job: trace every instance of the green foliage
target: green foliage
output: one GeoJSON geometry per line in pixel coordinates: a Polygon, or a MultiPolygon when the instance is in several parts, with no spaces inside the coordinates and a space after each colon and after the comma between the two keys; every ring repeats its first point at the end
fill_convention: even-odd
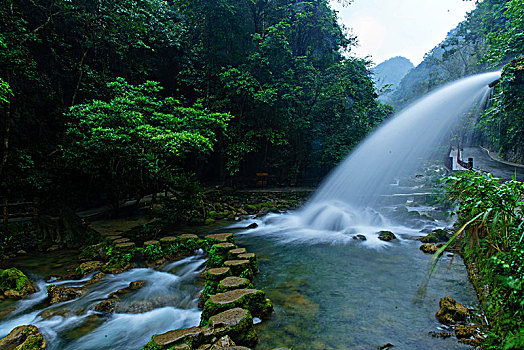
{"type": "Polygon", "coordinates": [[[163,258],[164,254],[160,246],[156,245],[150,244],[143,249],[143,254],[146,259],[152,261],[157,260],[163,258]]]}
{"type": "Polygon", "coordinates": [[[480,121],[479,129],[487,140],[488,145],[506,159],[520,162],[524,162],[524,58],[514,60],[509,64],[505,66],[499,83],[497,85],[492,101],[492,106],[486,110],[480,121]]]}
{"type": "Polygon", "coordinates": [[[207,282],[202,292],[201,297],[202,303],[205,303],[212,295],[216,294],[216,287],[208,283],[207,282]]]}
{"type": "Polygon", "coordinates": [[[224,261],[224,257],[223,257],[219,254],[219,250],[215,247],[211,247],[208,251],[207,262],[207,267],[210,268],[214,268],[221,267],[224,261]]]}
{"type": "Polygon", "coordinates": [[[69,113],[63,156],[68,168],[72,169],[74,164],[86,174],[97,180],[109,192],[114,203],[134,194],[138,198],[149,190],[165,186],[167,182],[172,181],[171,173],[179,169],[181,161],[189,155],[211,151],[218,133],[223,131],[229,118],[228,114],[210,113],[198,106],[188,108],[180,106],[179,102],[171,98],[162,99],[157,95],[161,89],[158,83],[149,81],[137,86],[128,84],[124,79],[120,78],[108,85],[113,91],[113,98],[107,102],[96,100],[89,103],[72,107],[69,113]]]}
{"type": "Polygon", "coordinates": [[[505,2],[503,15],[504,21],[499,30],[491,32],[488,37],[488,40],[490,44],[488,53],[484,58],[484,60],[493,64],[498,64],[509,58],[513,58],[518,56],[524,54],[524,0],[510,0],[505,2]]]}
{"type": "MultiPolygon", "coordinates": [[[[483,282],[489,289],[487,300],[483,300],[486,312],[491,324],[492,332],[486,343],[498,348],[506,337],[507,344],[517,342],[514,334],[522,334],[520,329],[524,319],[524,184],[514,180],[505,182],[489,174],[485,175],[472,172],[462,172],[446,178],[447,192],[450,199],[459,205],[458,213],[460,222],[465,223],[449,242],[462,240],[466,258],[471,260],[478,266],[483,282]]],[[[444,246],[437,254],[442,253],[444,246]]]]}

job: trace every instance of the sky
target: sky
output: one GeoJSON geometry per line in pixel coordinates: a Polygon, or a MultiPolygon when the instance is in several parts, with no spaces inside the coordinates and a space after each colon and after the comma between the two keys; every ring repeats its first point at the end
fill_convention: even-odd
{"type": "Polygon", "coordinates": [[[423,60],[423,56],[442,41],[448,32],[465,19],[466,13],[474,9],[474,1],[452,0],[354,0],[352,4],[344,7],[337,0],[330,0],[332,8],[338,11],[339,21],[347,27],[358,38],[359,46],[351,49],[352,55],[360,57],[371,56],[371,59],[376,65],[392,57],[399,56],[406,57],[416,66],[423,60]]]}

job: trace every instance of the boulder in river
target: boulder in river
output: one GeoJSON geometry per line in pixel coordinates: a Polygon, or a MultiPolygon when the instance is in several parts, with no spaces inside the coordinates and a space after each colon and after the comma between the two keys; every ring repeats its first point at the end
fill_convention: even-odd
{"type": "Polygon", "coordinates": [[[0,349],[7,350],[31,350],[46,349],[46,343],[42,333],[40,333],[37,327],[33,325],[23,325],[15,328],[5,337],[0,340],[0,349]]]}
{"type": "Polygon", "coordinates": [[[390,231],[379,231],[378,234],[378,238],[383,241],[390,241],[398,238],[390,231]]]}
{"type": "Polygon", "coordinates": [[[3,293],[6,298],[13,299],[19,299],[27,296],[35,292],[36,292],[36,288],[28,277],[22,272],[16,268],[9,268],[11,269],[0,270],[0,293],[3,293]]]}
{"type": "Polygon", "coordinates": [[[437,244],[429,243],[425,243],[421,245],[419,249],[425,253],[429,254],[433,254],[436,253],[439,248],[442,247],[442,244],[437,244]]]}
{"type": "Polygon", "coordinates": [[[436,314],[436,318],[443,324],[451,325],[455,324],[459,321],[465,321],[469,313],[468,308],[459,303],[451,297],[445,297],[440,300],[439,305],[440,309],[436,314]]]}
{"type": "Polygon", "coordinates": [[[47,292],[50,304],[55,304],[74,299],[81,296],[84,292],[83,287],[67,287],[63,286],[49,285],[47,288],[47,292]]]}
{"type": "Polygon", "coordinates": [[[450,237],[447,231],[446,231],[442,229],[436,229],[424,237],[420,238],[420,241],[424,243],[433,243],[446,242],[448,241],[450,237]]]}

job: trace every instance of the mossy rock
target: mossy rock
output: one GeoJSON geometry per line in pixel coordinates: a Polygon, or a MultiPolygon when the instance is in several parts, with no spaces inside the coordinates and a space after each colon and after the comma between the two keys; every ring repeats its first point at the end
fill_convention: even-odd
{"type": "Polygon", "coordinates": [[[423,237],[419,240],[424,243],[433,243],[446,242],[449,240],[449,236],[448,232],[442,229],[435,229],[429,234],[424,237],[423,237]]]}
{"type": "Polygon", "coordinates": [[[201,328],[197,327],[192,327],[190,328],[173,330],[162,334],[154,335],[151,340],[151,341],[146,344],[143,349],[145,350],[170,349],[175,346],[186,345],[191,349],[198,346],[204,342],[205,336],[201,328]]]}
{"type": "Polygon", "coordinates": [[[237,276],[252,279],[253,275],[253,272],[250,261],[245,259],[241,259],[243,260],[229,260],[224,262],[224,267],[229,267],[231,270],[233,276],[237,276]]]}
{"type": "Polygon", "coordinates": [[[259,272],[258,267],[258,263],[256,257],[257,256],[253,253],[244,253],[239,255],[238,254],[238,259],[243,260],[249,260],[251,267],[252,271],[255,273],[259,272]]]}
{"type": "Polygon", "coordinates": [[[236,289],[224,293],[220,293],[212,296],[206,302],[204,306],[201,318],[201,323],[205,324],[209,318],[222,312],[231,309],[239,307],[250,311],[252,315],[262,318],[267,318],[271,313],[273,308],[270,300],[265,298],[265,293],[262,291],[254,289],[236,289]]]}
{"type": "Polygon", "coordinates": [[[106,299],[94,305],[93,309],[98,312],[103,313],[109,314],[115,312],[117,305],[117,300],[115,299],[106,299]]]}
{"type": "Polygon", "coordinates": [[[468,308],[462,305],[452,298],[450,297],[444,297],[439,301],[440,310],[436,313],[436,317],[440,322],[444,324],[451,325],[455,324],[459,321],[465,321],[469,313],[468,308]]]}
{"type": "Polygon", "coordinates": [[[234,308],[220,313],[210,318],[209,321],[208,327],[212,329],[215,336],[221,337],[227,334],[235,343],[235,344],[249,346],[255,346],[258,341],[258,337],[253,326],[253,318],[251,314],[248,310],[239,308],[234,308]]]}
{"type": "Polygon", "coordinates": [[[218,282],[227,277],[232,276],[231,269],[227,267],[223,267],[221,268],[216,268],[208,269],[206,272],[206,280],[218,283],[218,282]]]}
{"type": "Polygon", "coordinates": [[[42,333],[40,333],[37,327],[32,325],[23,325],[15,328],[5,337],[0,340],[0,349],[7,350],[31,350],[46,349],[46,343],[42,333]]]}
{"type": "Polygon", "coordinates": [[[476,329],[474,326],[470,325],[464,325],[459,324],[455,325],[455,335],[458,339],[465,338],[469,338],[476,334],[476,329]]]}
{"type": "Polygon", "coordinates": [[[398,238],[390,231],[379,231],[378,234],[378,238],[383,241],[390,241],[398,238]]]}
{"type": "Polygon", "coordinates": [[[425,243],[421,245],[419,249],[425,253],[429,254],[433,254],[436,253],[439,248],[442,247],[442,244],[437,244],[429,243],[425,243]]]}
{"type": "Polygon", "coordinates": [[[86,282],[85,286],[87,286],[96,283],[100,281],[107,276],[106,275],[106,274],[102,272],[98,272],[87,282],[86,282]]]}
{"type": "Polygon", "coordinates": [[[234,276],[230,276],[220,281],[217,287],[217,292],[219,293],[223,293],[231,290],[238,289],[246,289],[246,288],[250,289],[254,288],[249,279],[234,276]]]}
{"type": "Polygon", "coordinates": [[[19,299],[29,295],[36,292],[36,288],[30,279],[22,272],[16,268],[11,268],[4,270],[0,270],[0,292],[4,293],[5,296],[12,299],[19,299]]]}
{"type": "Polygon", "coordinates": [[[82,275],[85,275],[95,271],[100,271],[103,267],[105,263],[101,261],[87,261],[89,262],[82,263],[78,268],[78,269],[82,275]]]}
{"type": "Polygon", "coordinates": [[[213,234],[205,236],[205,239],[209,241],[214,244],[219,243],[223,243],[227,242],[234,243],[234,240],[233,233],[223,233],[219,234],[213,234]]]}

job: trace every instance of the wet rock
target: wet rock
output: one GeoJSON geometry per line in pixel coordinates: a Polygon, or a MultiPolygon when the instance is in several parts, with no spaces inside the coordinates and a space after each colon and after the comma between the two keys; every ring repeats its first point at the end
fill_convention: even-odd
{"type": "Polygon", "coordinates": [[[75,313],[69,308],[51,308],[45,310],[40,313],[40,317],[44,319],[48,319],[56,316],[60,316],[64,318],[75,316],[75,313]]]}
{"type": "Polygon", "coordinates": [[[394,345],[390,343],[387,343],[383,345],[378,348],[380,350],[387,350],[392,348],[393,346],[394,348],[394,345]]]}
{"type": "MultiPolygon", "coordinates": [[[[479,346],[481,344],[481,340],[476,338],[468,338],[470,339],[464,338],[462,338],[457,340],[461,343],[475,347],[479,346]]],[[[514,347],[510,349],[516,349],[514,350],[521,349],[521,348],[514,347]]]]}
{"type": "Polygon", "coordinates": [[[47,292],[50,304],[55,304],[74,299],[81,296],[84,292],[82,287],[70,287],[50,285],[47,288],[47,292]]]}
{"type": "Polygon", "coordinates": [[[15,328],[5,337],[0,340],[0,349],[5,350],[29,350],[46,349],[46,343],[42,333],[40,333],[37,327],[32,325],[23,325],[15,328]]]}
{"type": "Polygon", "coordinates": [[[234,341],[227,335],[221,338],[208,348],[210,350],[219,350],[223,349],[227,347],[231,347],[236,345],[234,341]]]}
{"type": "Polygon", "coordinates": [[[358,234],[352,237],[354,238],[352,239],[356,240],[365,241],[367,240],[366,236],[365,236],[361,234],[358,234]]]}
{"type": "Polygon", "coordinates": [[[102,301],[98,303],[94,306],[94,310],[98,312],[105,313],[111,313],[115,312],[117,305],[117,301],[114,299],[108,299],[102,301]]]}
{"type": "MultiPolygon", "coordinates": [[[[208,326],[212,329],[214,334],[218,337],[227,334],[236,344],[249,346],[254,346],[258,341],[258,337],[253,326],[253,318],[251,314],[248,310],[239,308],[234,308],[220,313],[210,318],[208,326]]],[[[234,346],[234,344],[227,346],[234,346]]]]}
{"type": "Polygon", "coordinates": [[[94,271],[99,271],[103,268],[104,264],[104,262],[100,261],[90,261],[83,263],[77,268],[81,271],[82,275],[85,275],[90,273],[94,271]]]}
{"type": "Polygon", "coordinates": [[[232,275],[231,273],[231,269],[228,267],[224,267],[222,268],[218,268],[208,269],[206,273],[206,280],[209,281],[213,282],[217,282],[217,283],[223,279],[232,275]]]}
{"type": "Polygon", "coordinates": [[[212,243],[221,243],[228,242],[233,243],[233,233],[223,233],[219,234],[213,234],[205,236],[205,239],[211,242],[212,243]]]}
{"type": "Polygon", "coordinates": [[[436,253],[439,248],[442,247],[442,244],[437,244],[429,243],[425,243],[421,245],[419,249],[425,253],[429,254],[433,254],[436,253]]]}
{"type": "Polygon", "coordinates": [[[112,262],[105,264],[103,268],[103,272],[113,274],[118,274],[133,268],[135,266],[131,263],[125,263],[127,262],[113,264],[112,262]]]}
{"type": "Polygon", "coordinates": [[[224,267],[228,267],[230,268],[233,275],[247,278],[251,279],[253,276],[253,271],[251,267],[251,262],[248,260],[241,259],[243,260],[229,260],[224,262],[224,267]]]}
{"type": "Polygon", "coordinates": [[[443,324],[451,325],[455,324],[459,321],[465,321],[469,313],[469,309],[462,305],[452,298],[450,297],[445,297],[440,300],[439,305],[440,309],[436,314],[436,318],[443,324]]]}
{"type": "MultiPolygon", "coordinates": [[[[14,311],[16,310],[16,307],[10,307],[0,310],[0,319],[2,319],[6,317],[14,311]]],[[[0,300],[3,300],[3,297],[0,297],[0,300]]]]}
{"type": "Polygon", "coordinates": [[[381,231],[379,232],[378,233],[378,238],[383,241],[390,241],[398,238],[390,231],[381,231]]]}
{"type": "Polygon", "coordinates": [[[98,272],[85,284],[86,286],[89,285],[99,282],[101,280],[106,277],[106,274],[102,272],[98,272]]]}
{"type": "Polygon", "coordinates": [[[18,250],[17,253],[19,255],[24,255],[28,253],[26,251],[21,249],[22,250],[18,250]]]}
{"type": "Polygon", "coordinates": [[[432,331],[428,334],[435,338],[444,338],[442,339],[448,338],[453,336],[453,333],[449,332],[436,332],[432,331]]]}
{"type": "Polygon", "coordinates": [[[135,300],[129,304],[129,307],[124,311],[126,312],[135,314],[148,312],[154,309],[154,306],[152,302],[147,300],[135,300]]]}
{"type": "Polygon", "coordinates": [[[117,299],[122,296],[131,292],[132,291],[137,290],[145,286],[145,282],[141,280],[138,281],[134,281],[129,283],[128,287],[120,289],[115,292],[111,293],[108,297],[109,298],[117,298],[117,299]]]}
{"type": "Polygon", "coordinates": [[[213,295],[205,303],[201,318],[204,322],[211,317],[229,309],[238,308],[246,309],[253,315],[267,320],[273,310],[273,306],[270,300],[265,298],[265,293],[262,291],[254,289],[238,289],[213,295]]]}
{"type": "Polygon", "coordinates": [[[474,326],[470,325],[466,325],[456,324],[455,327],[455,336],[460,339],[463,338],[469,338],[475,335],[476,333],[476,329],[474,326]]]}
{"type": "Polygon", "coordinates": [[[257,213],[255,217],[258,218],[262,217],[266,215],[270,212],[270,208],[266,207],[264,207],[260,209],[258,213],[257,213]]]}
{"type": "Polygon", "coordinates": [[[36,292],[36,288],[29,278],[23,273],[19,270],[15,268],[9,268],[11,269],[0,270],[0,291],[6,298],[13,299],[19,299],[27,296],[35,292],[36,292]]]}
{"type": "Polygon", "coordinates": [[[424,237],[423,237],[419,240],[424,243],[433,243],[446,242],[449,240],[449,236],[448,232],[442,229],[436,229],[424,237]]]}
{"type": "Polygon", "coordinates": [[[61,248],[57,245],[54,245],[50,246],[47,250],[47,252],[51,252],[59,250],[61,248]]]}
{"type": "Polygon", "coordinates": [[[251,282],[247,279],[233,276],[229,277],[227,277],[219,282],[219,283],[217,287],[217,292],[219,293],[223,293],[231,290],[238,289],[252,288],[251,282]]]}
{"type": "MultiPolygon", "coordinates": [[[[258,224],[256,223],[251,223],[250,225],[246,226],[246,229],[253,229],[258,227],[258,224]]],[[[246,212],[247,213],[243,215],[245,215],[248,213],[246,212]]]]}
{"type": "Polygon", "coordinates": [[[202,341],[204,337],[203,333],[201,328],[197,327],[190,327],[192,328],[181,329],[169,331],[165,333],[153,336],[152,340],[146,344],[145,348],[158,349],[169,349],[174,346],[179,345],[187,345],[186,349],[190,349],[199,345],[202,341]]]}

